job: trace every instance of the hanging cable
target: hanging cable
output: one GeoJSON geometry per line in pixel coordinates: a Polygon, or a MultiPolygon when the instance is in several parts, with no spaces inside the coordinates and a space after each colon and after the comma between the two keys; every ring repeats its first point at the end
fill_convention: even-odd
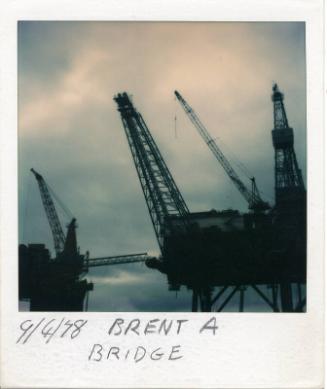
{"type": "Polygon", "coordinates": [[[56,200],[57,202],[60,206],[68,218],[72,219],[74,216],[71,211],[67,208],[63,202],[50,186],[47,182],[47,184],[48,188],[52,195],[56,200]]]}
{"type": "MultiPolygon", "coordinates": [[[[177,139],[177,117],[176,106],[176,102],[174,106],[175,107],[174,112],[175,110],[174,115],[174,131],[175,139],[177,139]]],[[[176,101],[176,96],[174,99],[175,103],[176,101]]]]}
{"type": "Polygon", "coordinates": [[[263,195],[263,197],[267,198],[273,202],[274,201],[274,197],[268,194],[266,193],[268,192],[263,191],[258,189],[259,194],[262,195],[263,195]]]}
{"type": "Polygon", "coordinates": [[[223,141],[220,137],[218,137],[214,138],[219,140],[219,143],[223,144],[224,147],[230,155],[230,160],[231,158],[234,162],[247,178],[251,180],[253,176],[253,175],[249,170],[238,158],[232,150],[228,145],[227,143],[223,141]]]}

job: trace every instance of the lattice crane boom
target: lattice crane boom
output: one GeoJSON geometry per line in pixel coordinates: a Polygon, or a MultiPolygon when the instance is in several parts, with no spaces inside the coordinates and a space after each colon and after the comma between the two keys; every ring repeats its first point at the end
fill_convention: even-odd
{"type": "Polygon", "coordinates": [[[31,171],[34,175],[37,181],[39,188],[43,205],[49,222],[53,237],[54,243],[55,251],[57,255],[63,251],[65,244],[65,236],[61,225],[47,184],[42,176],[32,168],[31,171]]]}
{"type": "Polygon", "coordinates": [[[149,259],[152,258],[147,255],[147,253],[140,253],[138,254],[130,254],[126,255],[112,256],[93,258],[85,260],[84,264],[86,268],[104,266],[112,265],[127,264],[133,263],[144,262],[149,259]]]}
{"type": "Polygon", "coordinates": [[[156,144],[146,124],[141,115],[135,108],[126,92],[117,95],[114,98],[118,106],[124,128],[135,165],[155,232],[160,249],[163,251],[163,241],[165,236],[168,232],[173,233],[177,229],[186,225],[189,212],[188,208],[156,144]],[[172,215],[180,221],[179,228],[171,219],[172,215]]]}
{"type": "Polygon", "coordinates": [[[247,188],[241,180],[233,168],[220,149],[215,141],[211,136],[208,131],[192,108],[181,95],[178,91],[175,91],[175,95],[189,118],[201,136],[223,168],[231,180],[248,203],[250,209],[268,209],[269,205],[260,198],[259,192],[256,186],[254,177],[251,179],[252,183],[252,192],[247,188]]]}

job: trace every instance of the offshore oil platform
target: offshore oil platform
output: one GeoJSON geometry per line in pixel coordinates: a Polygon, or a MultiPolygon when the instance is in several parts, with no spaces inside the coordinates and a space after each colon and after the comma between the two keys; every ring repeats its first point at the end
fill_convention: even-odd
{"type": "Polygon", "coordinates": [[[247,291],[252,290],[273,312],[304,312],[306,305],[306,191],[295,153],[293,129],[289,126],[283,101],[284,97],[275,83],[273,87],[274,126],[272,136],[275,153],[275,202],[273,206],[263,200],[253,177],[249,187],[245,185],[195,112],[178,91],[175,95],[185,112],[228,176],[248,204],[249,212],[242,214],[236,210],[190,212],[142,116],[136,109],[127,93],[120,93],[114,97],[119,111],[161,253],[159,258],[148,257],[147,253],[89,259],[89,254],[81,255],[77,247],[76,232],[76,219],[72,218],[65,237],[59,221],[49,188],[42,176],[32,169],[39,186],[42,200],[54,239],[56,256],[53,260],[44,245],[34,244],[19,246],[19,294],[21,299],[30,299],[30,310],[45,311],[80,311],[86,308],[87,294],[94,286],[84,278],[90,267],[137,262],[145,262],[148,268],[160,271],[167,276],[170,290],[179,290],[183,285],[192,291],[191,311],[222,311],[235,296],[239,296],[238,311],[244,311],[247,291]]]}
{"type": "Polygon", "coordinates": [[[239,295],[239,312],[244,310],[245,291],[250,288],[275,312],[301,312],[305,309],[306,297],[302,295],[306,282],[306,192],[294,149],[294,138],[293,129],[289,126],[283,101],[284,97],[276,83],[273,87],[274,126],[272,137],[275,154],[275,205],[272,207],[262,199],[254,178],[251,179],[251,190],[243,183],[201,121],[195,112],[178,91],[175,95],[189,118],[211,151],[249,206],[249,212],[243,215],[235,210],[199,212],[190,212],[142,116],[135,108],[127,93],[121,93],[114,97],[118,107],[153,226],[161,252],[161,257],[147,259],[146,265],[167,275],[170,289],[178,291],[182,284],[193,291],[192,311],[222,311],[237,292],[239,295]],[[262,286],[268,287],[269,295],[262,290],[262,286]]]}
{"type": "Polygon", "coordinates": [[[31,169],[38,183],[43,205],[51,228],[56,254],[55,258],[51,258],[49,250],[42,244],[19,245],[19,299],[30,301],[30,311],[80,311],[87,310],[88,300],[88,293],[93,289],[93,285],[84,278],[90,268],[104,266],[143,262],[148,258],[147,253],[89,258],[89,252],[81,254],[77,245],[76,230],[76,220],[74,216],[68,226],[67,233],[65,237],[51,194],[55,195],[41,175],[33,169],[31,169]]]}

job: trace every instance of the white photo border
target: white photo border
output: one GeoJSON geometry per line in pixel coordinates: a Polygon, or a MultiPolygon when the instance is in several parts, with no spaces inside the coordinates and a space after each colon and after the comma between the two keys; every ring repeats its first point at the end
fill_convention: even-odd
{"type": "MultiPolygon", "coordinates": [[[[243,1],[181,0],[153,1],[149,0],[99,1],[32,0],[12,1],[6,0],[1,3],[0,43],[1,47],[0,71],[1,177],[1,339],[1,386],[5,388],[54,388],[58,387],[71,388],[294,388],[323,388],[323,359],[324,221],[323,154],[324,150],[323,117],[323,0],[276,0],[272,1],[254,0],[243,1]],[[216,338],[194,336],[194,330],[213,314],[147,313],[138,313],[137,317],[146,320],[155,318],[190,319],[190,327],[174,339],[169,339],[169,344],[184,344],[187,357],[174,364],[168,363],[154,364],[149,361],[141,365],[133,364],[90,364],[87,359],[90,342],[108,341],[104,337],[107,324],[117,317],[129,319],[136,317],[134,313],[64,313],[67,318],[88,318],[90,325],[88,333],[72,346],[67,343],[45,345],[43,341],[36,340],[27,347],[16,344],[20,321],[27,319],[39,320],[43,317],[42,313],[18,312],[18,262],[17,258],[18,234],[17,136],[17,25],[19,20],[67,20],[146,21],[304,21],[306,25],[307,113],[308,258],[307,309],[306,314],[285,314],[224,313],[217,315],[220,330],[216,338]]],[[[140,339],[130,337],[118,340],[127,346],[139,345],[140,339]]],[[[153,337],[146,340],[148,344],[159,346],[161,340],[153,337]]],[[[60,319],[63,315],[55,312],[51,317],[60,319]]]]}

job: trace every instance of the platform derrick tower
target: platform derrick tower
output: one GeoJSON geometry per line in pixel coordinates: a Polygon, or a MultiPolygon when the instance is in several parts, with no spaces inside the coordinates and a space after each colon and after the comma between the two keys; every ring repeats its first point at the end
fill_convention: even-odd
{"type": "Polygon", "coordinates": [[[280,213],[297,213],[305,210],[305,202],[306,196],[304,184],[301,171],[299,168],[294,148],[294,134],[293,129],[289,125],[283,100],[284,96],[280,91],[276,83],[274,84],[272,97],[274,116],[274,128],[272,131],[272,137],[275,154],[275,199],[276,207],[280,213]]]}
{"type": "Polygon", "coordinates": [[[294,147],[294,131],[289,125],[284,104],[284,95],[280,91],[277,84],[273,84],[272,93],[274,127],[272,131],[272,140],[275,153],[275,206],[272,212],[274,216],[274,220],[275,234],[273,238],[276,251],[279,253],[287,271],[284,279],[280,284],[283,308],[285,311],[302,310],[305,304],[305,297],[301,298],[301,285],[306,285],[306,192],[301,171],[298,164],[294,147]],[[291,285],[297,285],[298,290],[299,300],[294,308],[293,291],[295,287],[291,285]]]}
{"type": "MultiPolygon", "coordinates": [[[[239,296],[239,310],[244,311],[245,285],[249,285],[272,310],[279,311],[275,286],[268,295],[259,288],[268,284],[275,284],[274,265],[266,256],[267,250],[270,250],[270,237],[258,228],[247,227],[242,214],[235,210],[190,212],[177,187],[143,118],[133,105],[127,93],[120,93],[114,97],[118,107],[124,128],[152,222],[161,252],[161,257],[146,262],[147,266],[160,271],[167,275],[170,290],[178,290],[181,284],[192,290],[192,311],[222,311],[233,298],[239,296]]],[[[251,206],[264,210],[268,207],[254,190],[255,197],[237,181],[238,187],[251,206]]],[[[233,175],[234,183],[236,184],[237,177],[233,175]]]]}

